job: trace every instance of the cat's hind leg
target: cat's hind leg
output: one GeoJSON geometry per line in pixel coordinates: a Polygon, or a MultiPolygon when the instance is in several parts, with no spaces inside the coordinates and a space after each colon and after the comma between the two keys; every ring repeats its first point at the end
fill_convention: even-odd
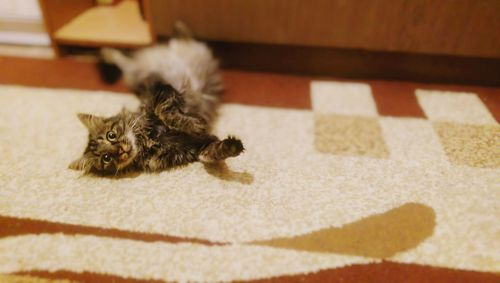
{"type": "Polygon", "coordinates": [[[114,48],[102,48],[100,51],[100,58],[106,62],[106,63],[115,64],[123,71],[128,68],[133,64],[133,60],[132,59],[128,57],[119,50],[114,48]]]}
{"type": "Polygon", "coordinates": [[[244,148],[240,139],[230,136],[223,140],[218,140],[211,143],[203,149],[200,153],[198,157],[200,161],[206,163],[210,163],[220,161],[228,158],[237,156],[243,152],[244,148]]]}
{"type": "Polygon", "coordinates": [[[155,76],[151,76],[144,82],[145,86],[143,87],[149,94],[148,106],[154,114],[157,117],[168,127],[175,130],[182,131],[191,134],[205,134],[208,128],[207,122],[203,118],[196,114],[186,112],[185,101],[183,95],[176,90],[170,85],[163,82],[162,80],[155,76]]]}

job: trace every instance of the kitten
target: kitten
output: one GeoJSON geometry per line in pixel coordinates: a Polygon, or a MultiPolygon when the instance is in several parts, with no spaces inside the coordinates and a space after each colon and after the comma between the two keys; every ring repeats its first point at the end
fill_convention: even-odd
{"type": "Polygon", "coordinates": [[[89,132],[89,141],[82,157],[69,164],[71,169],[82,170],[87,173],[93,173],[105,175],[114,174],[130,170],[159,171],[197,161],[208,162],[215,162],[239,155],[244,149],[240,140],[230,136],[223,140],[207,133],[204,119],[195,113],[185,112],[186,102],[183,95],[169,85],[161,81],[157,81],[153,83],[147,83],[145,89],[150,95],[137,112],[123,110],[117,115],[107,118],[100,117],[88,114],[78,114],[79,119],[87,128],[89,132]]]}
{"type": "MultiPolygon", "coordinates": [[[[123,111],[115,116],[106,118],[85,114],[78,114],[79,118],[89,131],[89,141],[82,157],[71,163],[70,168],[95,173],[110,174],[133,169],[137,170],[158,171],[197,161],[214,162],[238,155],[244,150],[241,141],[233,137],[229,137],[221,141],[216,137],[208,133],[212,124],[222,88],[217,62],[208,47],[203,43],[193,39],[189,30],[181,23],[176,23],[174,30],[175,37],[166,45],[142,49],[129,57],[114,49],[102,49],[101,71],[109,70],[115,64],[123,73],[126,84],[138,95],[142,103],[138,112],[123,111]]],[[[119,77],[114,75],[108,82],[119,77]]]]}
{"type": "Polygon", "coordinates": [[[166,44],[144,48],[128,56],[118,50],[104,47],[101,51],[101,57],[98,65],[101,76],[108,83],[115,81],[123,74],[125,84],[142,99],[148,98],[143,88],[145,80],[153,75],[157,76],[185,95],[186,107],[193,113],[197,113],[207,121],[209,125],[215,114],[215,110],[220,98],[223,88],[221,79],[218,69],[218,62],[214,57],[211,51],[205,43],[195,40],[191,35],[191,31],[181,21],[174,24],[173,38],[166,44]]]}

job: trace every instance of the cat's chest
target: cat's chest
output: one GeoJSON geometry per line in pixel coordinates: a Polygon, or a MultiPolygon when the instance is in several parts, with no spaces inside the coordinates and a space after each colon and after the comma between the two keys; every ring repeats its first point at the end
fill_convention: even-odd
{"type": "Polygon", "coordinates": [[[143,152],[147,153],[157,151],[162,145],[162,137],[166,135],[168,130],[164,125],[150,121],[145,124],[143,128],[136,134],[136,139],[143,152]]]}

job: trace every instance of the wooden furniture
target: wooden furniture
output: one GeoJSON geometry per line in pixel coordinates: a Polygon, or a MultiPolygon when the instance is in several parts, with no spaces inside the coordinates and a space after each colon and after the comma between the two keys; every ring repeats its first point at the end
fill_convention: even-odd
{"type": "Polygon", "coordinates": [[[129,48],[135,48],[149,45],[155,42],[156,39],[151,22],[151,17],[149,5],[149,0],[135,1],[137,0],[123,0],[114,5],[96,5],[94,0],[74,0],[70,1],[60,0],[39,0],[44,16],[45,23],[51,39],[53,48],[57,55],[61,55],[66,47],[100,47],[107,46],[129,48]]]}
{"type": "Polygon", "coordinates": [[[252,70],[370,79],[397,79],[439,82],[500,85],[500,0],[268,0],[137,0],[144,16],[140,19],[137,7],[130,9],[95,8],[94,0],[39,0],[43,9],[47,28],[51,36],[54,49],[60,51],[69,46],[83,46],[92,47],[111,46],[129,48],[136,48],[154,43],[157,35],[161,37],[170,37],[174,21],[182,20],[192,28],[196,37],[209,42],[225,67],[252,70]]]}
{"type": "Polygon", "coordinates": [[[414,1],[402,0],[268,0],[256,1],[234,0],[151,0],[154,26],[159,35],[170,35],[173,21],[180,19],[185,20],[200,37],[208,40],[316,47],[325,47],[359,49],[374,51],[401,52],[494,58],[500,58],[500,0],[418,0],[414,1]]]}
{"type": "Polygon", "coordinates": [[[184,20],[199,38],[210,41],[225,67],[264,71],[299,73],[311,75],[326,75],[350,78],[394,79],[415,80],[419,81],[500,85],[500,0],[280,0],[151,0],[153,25],[159,36],[171,35],[172,24],[177,20],[184,20]]]}

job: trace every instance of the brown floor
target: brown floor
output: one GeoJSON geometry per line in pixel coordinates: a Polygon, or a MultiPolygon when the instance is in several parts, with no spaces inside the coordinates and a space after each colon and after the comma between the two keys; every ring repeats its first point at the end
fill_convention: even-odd
{"type": "MultiPolygon", "coordinates": [[[[80,89],[87,90],[104,90],[118,92],[129,92],[122,81],[114,85],[108,85],[102,82],[99,77],[92,61],[80,61],[69,58],[55,59],[51,60],[43,59],[4,57],[0,57],[0,84],[12,84],[39,87],[80,89]]],[[[273,74],[254,73],[228,70],[223,72],[223,77],[226,89],[225,101],[254,105],[262,105],[274,107],[306,108],[310,108],[309,94],[309,78],[297,76],[288,76],[273,74]]]]}
{"type": "MultiPolygon", "coordinates": [[[[93,63],[89,61],[80,61],[69,58],[55,59],[51,60],[43,59],[4,57],[0,57],[0,84],[13,84],[39,87],[80,89],[87,90],[105,90],[119,92],[128,92],[122,81],[114,85],[106,85],[100,80],[93,63]]],[[[262,106],[305,109],[310,109],[309,82],[314,79],[320,80],[322,79],[335,80],[335,78],[322,78],[264,73],[260,73],[232,70],[223,70],[223,77],[226,90],[224,101],[228,102],[262,106]]],[[[372,81],[360,81],[371,84],[374,97],[380,114],[384,116],[396,116],[425,117],[417,102],[414,93],[415,89],[446,90],[477,93],[497,120],[500,121],[500,88],[491,88],[471,86],[416,83],[412,82],[372,81]]],[[[346,81],[344,78],[338,81],[346,81]]]]}

